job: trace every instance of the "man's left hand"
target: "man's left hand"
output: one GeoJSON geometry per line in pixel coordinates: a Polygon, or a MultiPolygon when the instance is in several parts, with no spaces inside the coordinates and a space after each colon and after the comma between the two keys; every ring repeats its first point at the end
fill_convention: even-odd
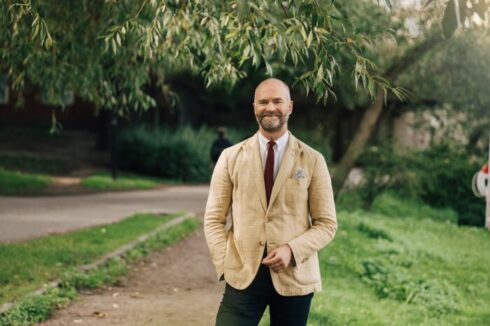
{"type": "Polygon", "coordinates": [[[273,270],[273,271],[278,273],[284,271],[289,265],[291,261],[292,256],[292,252],[290,247],[286,244],[271,251],[262,261],[262,263],[273,270]]]}

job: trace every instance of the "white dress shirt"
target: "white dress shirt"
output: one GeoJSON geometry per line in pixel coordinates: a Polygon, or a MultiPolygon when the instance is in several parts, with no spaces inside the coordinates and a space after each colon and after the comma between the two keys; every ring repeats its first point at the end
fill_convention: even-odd
{"type": "MultiPolygon", "coordinates": [[[[283,155],[287,147],[289,136],[289,132],[287,132],[282,136],[273,142],[275,142],[274,149],[274,181],[276,177],[280,166],[282,161],[283,155]]],[[[268,149],[268,144],[270,140],[268,139],[259,132],[259,140],[260,150],[262,162],[263,171],[265,170],[265,166],[267,157],[268,149]]]]}

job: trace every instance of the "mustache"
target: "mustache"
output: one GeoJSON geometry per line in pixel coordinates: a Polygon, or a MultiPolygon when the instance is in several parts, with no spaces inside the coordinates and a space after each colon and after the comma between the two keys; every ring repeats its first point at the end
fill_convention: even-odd
{"type": "Polygon", "coordinates": [[[260,119],[264,118],[265,117],[271,117],[276,116],[282,118],[283,115],[279,112],[269,113],[265,113],[265,112],[259,115],[260,119]]]}

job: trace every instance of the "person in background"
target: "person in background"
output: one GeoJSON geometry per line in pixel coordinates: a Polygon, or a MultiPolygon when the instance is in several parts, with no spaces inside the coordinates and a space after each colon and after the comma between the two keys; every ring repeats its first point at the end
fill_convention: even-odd
{"type": "Polygon", "coordinates": [[[217,137],[213,143],[211,148],[210,155],[211,160],[212,164],[212,169],[214,169],[214,167],[218,160],[223,150],[233,145],[232,144],[225,136],[226,132],[224,127],[219,127],[217,131],[217,137]]]}

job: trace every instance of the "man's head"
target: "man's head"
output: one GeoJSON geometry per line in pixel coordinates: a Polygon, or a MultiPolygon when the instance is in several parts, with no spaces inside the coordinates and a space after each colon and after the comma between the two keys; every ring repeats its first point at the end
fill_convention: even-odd
{"type": "Polygon", "coordinates": [[[217,132],[219,138],[223,138],[225,137],[226,129],[223,127],[218,127],[217,132]]]}
{"type": "Polygon", "coordinates": [[[256,88],[253,106],[256,119],[260,127],[265,131],[269,133],[275,133],[283,130],[287,130],[287,122],[293,109],[293,102],[291,101],[289,87],[281,80],[273,78],[269,78],[261,82],[256,88]]]}

